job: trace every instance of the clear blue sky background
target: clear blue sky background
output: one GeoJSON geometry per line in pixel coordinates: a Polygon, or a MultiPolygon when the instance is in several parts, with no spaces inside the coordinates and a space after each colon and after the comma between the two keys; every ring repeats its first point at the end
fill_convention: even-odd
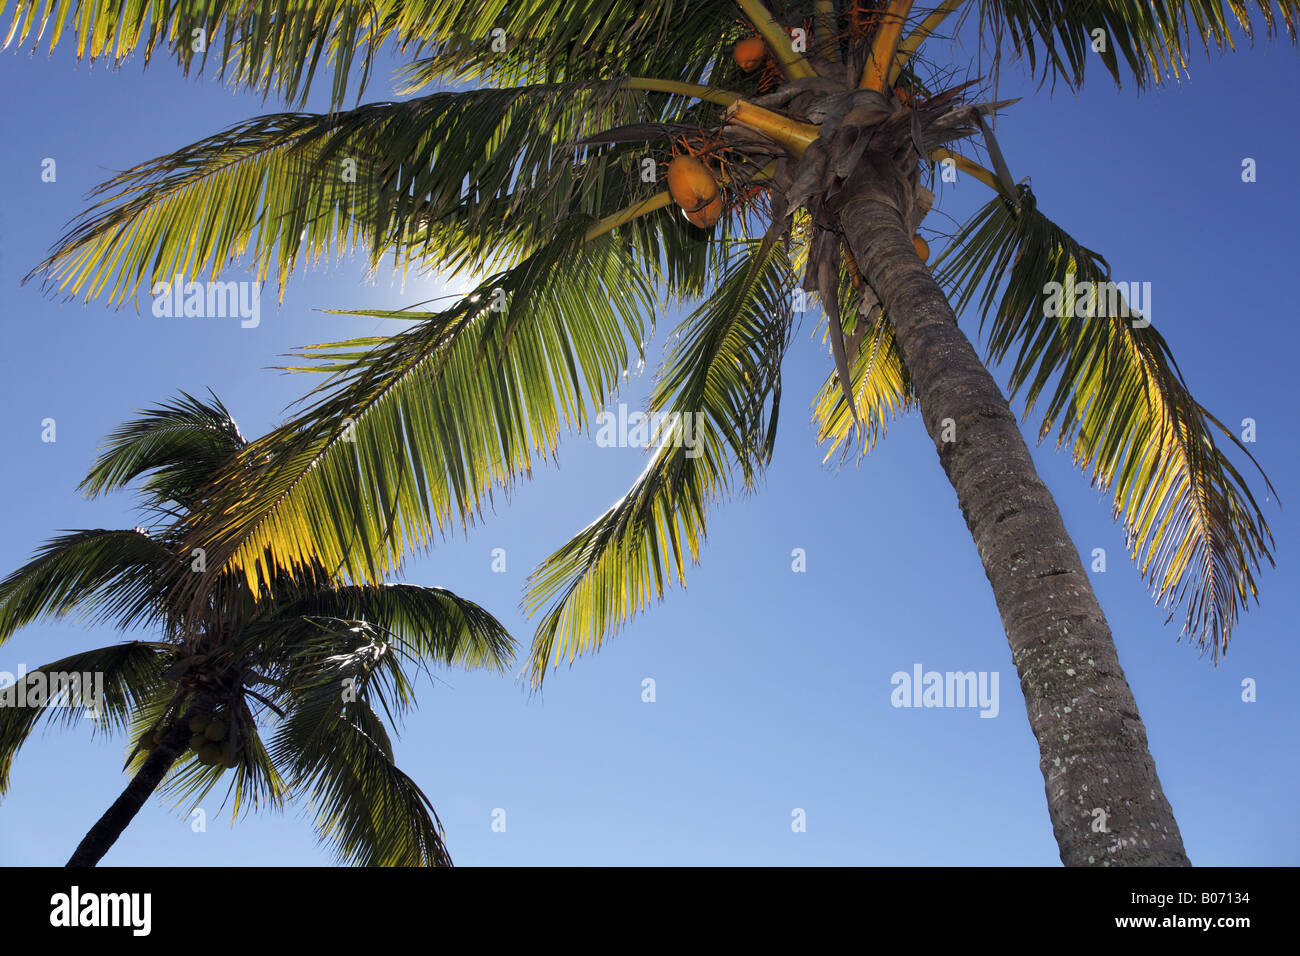
{"type": "MultiPolygon", "coordinates": [[[[552,675],[540,699],[509,679],[449,671],[425,686],[398,746],[400,762],[434,800],[458,864],[1058,864],[1036,750],[992,596],[957,506],[917,417],[905,418],[861,467],[823,468],[807,408],[830,363],[806,320],[788,359],[778,455],[761,494],[715,510],[704,561],[687,582],[598,653],[552,675]],[[991,721],[970,710],[903,710],[890,707],[890,675],[920,662],[926,669],[1000,672],[1001,714],[991,721]],[[807,573],[791,573],[792,548],[807,549],[807,573]],[[807,810],[807,833],[791,833],[791,809],[807,810]],[[644,677],[657,681],[657,703],[641,702],[644,677]],[[491,831],[493,809],[506,809],[507,832],[491,831]]],[[[269,428],[306,383],[266,368],[294,346],[369,333],[379,322],[324,315],[317,308],[398,307],[445,292],[434,280],[366,282],[358,261],[297,276],[279,310],[267,292],[259,329],[241,329],[234,319],[156,319],[148,312],[53,302],[19,281],[84,205],[84,194],[107,175],[276,106],[159,63],[147,70],[76,67],[67,48],[54,56],[1,55],[0,275],[5,314],[0,385],[0,570],[11,571],[56,529],[134,525],[129,496],[86,502],[75,491],[104,434],[135,410],[184,390],[215,389],[250,436],[269,428]],[[41,419],[57,419],[57,443],[41,443],[41,419]],[[42,158],[57,159],[57,183],[40,181],[42,158]]],[[[1031,177],[1042,208],[1111,261],[1116,278],[1154,284],[1153,316],[1198,397],[1227,422],[1258,421],[1257,456],[1294,510],[1297,471],[1294,274],[1300,137],[1277,93],[1294,89],[1299,61],[1292,47],[1261,44],[1232,56],[1193,61],[1191,82],[1155,95],[1116,90],[1098,70],[1085,94],[1039,91],[1016,66],[1005,72],[1001,96],[1026,96],[998,125],[1012,173],[1031,177]],[[1258,160],[1258,183],[1241,183],[1242,157],[1258,160]]],[[[1196,864],[1298,864],[1300,856],[1296,811],[1297,535],[1293,512],[1265,505],[1278,542],[1279,567],[1262,575],[1262,604],[1248,615],[1219,669],[1178,641],[1127,559],[1107,502],[1049,445],[1035,453],[1081,552],[1107,548],[1110,570],[1094,577],[1191,858],[1196,864]],[[1244,677],[1258,680],[1258,703],[1240,701],[1244,677]]],[[[591,436],[572,436],[561,457],[469,537],[445,542],[406,568],[408,581],[452,587],[496,612],[525,643],[532,629],[516,608],[529,569],[618,496],[645,464],[640,450],[597,448],[591,436]],[[507,549],[507,573],[492,574],[490,552],[507,549]]],[[[0,814],[0,864],[59,864],[123,786],[123,738],[95,740],[85,730],[41,730],[20,754],[0,814]]],[[[105,864],[328,864],[300,805],[231,823],[213,794],[206,833],[191,832],[187,808],[151,801],[105,860],[105,864]]],[[[0,671],[31,667],[118,637],[65,621],[29,628],[0,649],[0,671]]],[[[942,210],[961,220],[988,196],[966,179],[945,191],[942,210]]],[[[650,386],[647,371],[622,396],[635,407],[650,386]]],[[[951,232],[955,224],[935,212],[926,225],[951,232]]],[[[390,96],[381,78],[366,99],[390,96]]]]}

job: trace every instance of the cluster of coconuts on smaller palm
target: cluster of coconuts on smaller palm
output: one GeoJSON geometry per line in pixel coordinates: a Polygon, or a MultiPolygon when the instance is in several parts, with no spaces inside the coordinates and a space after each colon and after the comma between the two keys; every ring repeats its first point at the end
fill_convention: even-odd
{"type": "MultiPolygon", "coordinates": [[[[235,766],[235,751],[233,741],[228,740],[229,728],[227,720],[219,715],[197,713],[189,716],[188,727],[191,733],[187,748],[194,751],[199,763],[210,766],[219,765],[229,769],[235,766]]],[[[160,726],[143,734],[139,741],[139,748],[146,752],[153,751],[162,740],[164,728],[160,726]]]]}
{"type": "Polygon", "coordinates": [[[210,766],[219,765],[228,768],[235,766],[234,744],[228,739],[229,729],[228,721],[222,715],[198,713],[190,717],[188,725],[192,735],[189,741],[189,748],[195,752],[199,763],[210,766]]]}

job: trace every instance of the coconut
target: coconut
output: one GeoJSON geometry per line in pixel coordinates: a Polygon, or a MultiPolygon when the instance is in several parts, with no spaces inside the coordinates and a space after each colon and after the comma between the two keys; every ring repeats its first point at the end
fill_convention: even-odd
{"type": "Polygon", "coordinates": [[[207,726],[204,732],[207,739],[213,741],[219,741],[225,738],[228,728],[224,721],[218,718],[214,718],[207,726]]]}
{"type": "Polygon", "coordinates": [[[197,752],[204,744],[208,742],[204,734],[196,733],[189,740],[188,748],[197,752]]]}
{"type": "Polygon", "coordinates": [[[188,725],[192,734],[202,734],[206,728],[211,719],[208,715],[202,714],[196,714],[190,718],[188,725]]]}
{"type": "Polygon", "coordinates": [[[735,62],[746,72],[752,72],[761,66],[767,54],[766,46],[761,36],[755,35],[738,42],[733,51],[735,62]]]}
{"type": "Polygon", "coordinates": [[[222,756],[220,747],[214,742],[209,741],[198,748],[197,755],[200,763],[211,766],[220,762],[222,756]]]}
{"type": "Polygon", "coordinates": [[[674,158],[669,165],[667,173],[668,186],[671,198],[684,210],[687,220],[702,228],[710,228],[720,219],[723,207],[722,195],[716,182],[707,167],[697,159],[688,155],[682,155],[674,158]]]}
{"type": "Polygon", "coordinates": [[[913,246],[919,258],[924,262],[928,261],[930,252],[928,244],[918,233],[913,238],[913,246]]]}

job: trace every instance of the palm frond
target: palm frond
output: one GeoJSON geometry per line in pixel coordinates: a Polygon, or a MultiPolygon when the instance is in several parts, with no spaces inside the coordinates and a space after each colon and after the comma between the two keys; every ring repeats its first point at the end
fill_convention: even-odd
{"type": "Polygon", "coordinates": [[[258,578],[317,562],[356,581],[379,582],[397,567],[407,548],[425,544],[435,528],[445,531],[475,518],[494,487],[508,488],[531,468],[536,457],[553,455],[562,427],[585,427],[591,411],[602,406],[629,365],[629,344],[644,341],[646,316],[654,316],[654,297],[625,244],[610,237],[591,244],[582,241],[589,218],[579,217],[523,264],[485,280],[475,293],[441,313],[427,314],[418,325],[367,349],[362,342],[310,350],[332,375],[298,417],[250,446],[241,455],[276,459],[265,472],[252,476],[238,464],[214,481],[214,505],[193,540],[209,549],[209,567],[239,568],[256,590],[258,578]]]}
{"type": "Polygon", "coordinates": [[[1155,0],[1133,3],[1104,0],[979,0],[980,35],[996,54],[1024,56],[1032,72],[1057,77],[1074,86],[1082,84],[1089,61],[1099,60],[1118,85],[1128,74],[1139,87],[1164,85],[1187,75],[1188,61],[1200,47],[1203,51],[1235,49],[1234,30],[1252,41],[1259,21],[1268,39],[1283,33],[1295,44],[1300,3],[1295,0],[1236,0],[1225,5],[1221,0],[1155,0]],[[1100,31],[1101,45],[1094,49],[1095,31],[1100,31]]]}
{"type": "Polygon", "coordinates": [[[292,612],[311,617],[323,616],[364,621],[379,629],[408,657],[470,669],[482,667],[504,673],[513,658],[515,642],[500,622],[482,607],[446,589],[405,584],[376,585],[339,585],[312,588],[306,594],[291,600],[292,612]]]}
{"type": "MultiPolygon", "coordinates": [[[[138,52],[146,65],[161,51],[169,52],[186,73],[210,71],[235,84],[278,95],[287,100],[305,100],[323,56],[332,74],[332,106],[341,105],[354,71],[359,73],[358,94],[368,78],[377,52],[385,37],[379,22],[393,4],[379,0],[318,0],[303,4],[262,3],[231,0],[16,0],[3,45],[22,44],[35,31],[33,51],[44,43],[52,53],[71,26],[76,36],[76,56],[94,61],[105,57],[117,65],[138,52]]],[[[0,16],[7,5],[0,1],[0,16]]]]}
{"type": "Polygon", "coordinates": [[[160,603],[165,579],[180,563],[179,557],[142,530],[95,530],[74,531],[52,539],[40,548],[33,559],[0,582],[0,644],[6,641],[20,628],[42,617],[61,617],[75,610],[92,623],[111,623],[123,629],[159,621],[163,617],[160,603]]]}
{"type": "MultiPolygon", "coordinates": [[[[90,3],[80,0],[16,0],[4,44],[24,43],[34,33],[52,51],[73,27],[78,57],[109,58],[118,64],[138,51],[146,64],[163,49],[186,71],[211,72],[230,82],[303,104],[323,63],[330,82],[330,109],[341,107],[353,83],[359,96],[369,80],[378,50],[388,43],[400,54],[419,58],[408,70],[413,85],[478,77],[501,83],[605,80],[618,75],[660,76],[695,82],[737,75],[729,50],[751,30],[731,0],[669,0],[649,6],[636,0],[591,0],[581,5],[495,0],[332,0],[296,6],[184,0],[124,0],[90,3]]],[[[1090,0],[979,0],[979,35],[995,59],[1024,56],[1032,72],[1081,84],[1089,60],[1098,59],[1118,83],[1127,73],[1140,85],[1164,83],[1184,74],[1195,49],[1233,49],[1235,30],[1251,41],[1260,25],[1268,38],[1283,34],[1295,42],[1298,0],[1242,0],[1224,5],[1221,0],[1159,0],[1140,4],[1090,0]],[[1093,51],[1094,30],[1104,30],[1105,48],[1093,51]]],[[[784,10],[787,26],[803,22],[811,6],[784,10]]]]}
{"type": "Polygon", "coordinates": [[[359,95],[369,81],[379,49],[389,43],[399,54],[421,56],[442,64],[433,76],[471,75],[491,66],[498,77],[558,76],[573,79],[605,79],[630,67],[659,67],[661,76],[699,76],[714,62],[728,65],[724,40],[745,35],[733,6],[724,0],[673,0],[650,9],[631,0],[600,0],[578,8],[544,4],[513,4],[503,0],[401,0],[329,0],[287,8],[282,4],[133,0],[90,3],[83,0],[16,0],[4,45],[20,44],[35,35],[33,50],[44,42],[51,52],[73,32],[78,58],[108,58],[118,65],[137,52],[146,64],[165,50],[185,72],[210,72],[231,83],[276,96],[287,102],[305,102],[321,71],[329,78],[331,110],[341,107],[351,86],[359,95]],[[494,29],[500,29],[507,48],[496,49],[494,29]]]}
{"type": "Polygon", "coordinates": [[[430,802],[417,785],[394,764],[391,742],[381,720],[362,698],[344,702],[335,688],[326,707],[296,707],[282,724],[270,749],[275,762],[284,768],[293,792],[309,794],[314,808],[315,824],[322,840],[333,845],[341,862],[361,866],[448,866],[452,863],[444,845],[442,828],[430,802]]]}
{"type": "Polygon", "coordinates": [[[280,681],[273,699],[284,708],[314,714],[318,722],[336,712],[340,701],[347,695],[354,695],[381,708],[390,719],[396,720],[411,709],[415,702],[415,682],[403,666],[409,661],[422,662],[403,653],[403,648],[391,642],[383,628],[365,621],[317,615],[300,617],[296,622],[285,621],[281,626],[285,634],[275,672],[280,681]]]}
{"type": "Polygon", "coordinates": [[[152,471],[142,488],[149,499],[159,503],[170,501],[191,505],[196,491],[208,482],[215,471],[246,443],[230,413],[214,394],[207,403],[182,391],[179,398],[142,411],[139,416],[119,426],[106,438],[100,455],[79,488],[89,497],[123,487],[142,475],[152,471]]]}
{"type": "Polygon", "coordinates": [[[162,686],[161,676],[170,655],[165,649],[147,642],[126,642],[74,654],[30,672],[18,680],[28,685],[21,691],[28,701],[22,705],[18,683],[0,690],[0,797],[7,791],[14,757],[42,717],[61,721],[65,727],[84,724],[88,715],[96,733],[131,727],[132,717],[162,686]],[[50,685],[76,674],[77,680],[58,684],[66,694],[61,698],[50,685]],[[85,704],[100,688],[102,681],[102,697],[85,704]]]}
{"type": "Polygon", "coordinates": [[[246,256],[259,283],[275,268],[282,288],[297,267],[338,257],[361,245],[374,269],[386,253],[403,269],[413,264],[457,275],[514,264],[544,245],[563,221],[577,214],[602,217],[658,188],[641,183],[632,169],[634,146],[595,151],[575,145],[590,132],[649,115],[649,95],[606,82],[438,93],[404,102],[373,104],[334,114],[276,114],[256,118],[112,177],[91,193],[96,202],[74,223],[27,279],[41,277],[49,290],[122,304],[144,287],[160,291],[162,283],[218,276],[231,262],[246,256]]]}
{"type": "MultiPolygon", "coordinates": [[[[987,325],[990,360],[999,362],[1014,354],[1010,374],[1010,396],[1024,395],[1027,416],[1046,395],[1039,440],[1056,430],[1058,447],[1069,442],[1074,460],[1100,489],[1114,491],[1114,516],[1123,523],[1132,555],[1159,603],[1185,611],[1183,633],[1216,657],[1226,650],[1238,615],[1257,594],[1255,575],[1262,559],[1271,562],[1272,535],[1247,483],[1223,449],[1230,443],[1259,467],[1239,438],[1193,398],[1161,334],[1129,306],[1103,258],[1080,244],[1038,210],[1031,190],[1021,185],[1019,207],[996,197],[969,221],[943,255],[941,281],[954,290],[957,309],[977,299],[987,325]],[[1045,315],[1053,290],[1061,295],[1060,315],[1045,315]]],[[[1265,486],[1277,496],[1261,470],[1265,486]]]]}
{"type": "Polygon", "coordinates": [[[912,408],[915,403],[910,381],[892,326],[883,312],[877,308],[874,316],[857,315],[858,328],[849,330],[852,392],[857,409],[857,426],[836,374],[831,373],[819,390],[813,404],[813,420],[817,427],[819,443],[830,443],[824,461],[840,450],[842,459],[848,455],[855,434],[858,438],[859,456],[869,453],[886,432],[888,423],[912,408]]]}
{"type": "Polygon", "coordinates": [[[642,475],[618,502],[548,558],[530,577],[524,605],[530,615],[549,604],[536,630],[531,655],[532,681],[539,685],[549,667],[600,647],[605,637],[684,576],[686,557],[697,562],[704,538],[706,506],[730,492],[730,472],[739,471],[743,487],[752,489],[770,457],[775,439],[780,393],[780,363],[789,336],[791,275],[779,249],[765,241],[756,252],[741,257],[719,284],[717,292],[684,321],[652,396],[650,413],[664,416],[660,442],[642,475]]]}
{"type": "Polygon", "coordinates": [[[696,83],[724,74],[741,75],[730,58],[732,45],[752,31],[730,0],[665,0],[651,5],[635,0],[588,0],[579,6],[547,3],[512,3],[504,0],[419,0],[402,4],[395,34],[408,39],[400,48],[424,56],[408,74],[414,83],[479,78],[499,83],[605,80],[618,76],[655,76],[696,83]],[[505,46],[484,42],[496,29],[505,46]]]}

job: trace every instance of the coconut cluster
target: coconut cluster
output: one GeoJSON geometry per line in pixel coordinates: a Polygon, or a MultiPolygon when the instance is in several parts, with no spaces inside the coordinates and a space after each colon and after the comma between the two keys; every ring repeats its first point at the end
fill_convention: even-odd
{"type": "MultiPolygon", "coordinates": [[[[695,155],[679,153],[672,158],[667,170],[669,194],[689,222],[703,229],[710,229],[719,221],[724,210],[724,198],[720,184],[711,169],[695,155]]],[[[763,37],[754,34],[739,41],[733,48],[733,59],[745,73],[751,73],[763,66],[776,67],[776,62],[763,37]]],[[[852,9],[853,24],[850,33],[857,40],[876,29],[883,14],[875,3],[857,4],[852,9]]],[[[913,109],[912,93],[907,84],[903,82],[896,85],[892,92],[897,103],[905,110],[913,109]]],[[[914,247],[922,261],[929,261],[929,246],[918,233],[914,238],[914,247]]],[[[783,27],[790,34],[792,27],[783,27]]]]}
{"type": "Polygon", "coordinates": [[[228,768],[235,765],[233,743],[228,739],[229,723],[219,715],[198,714],[191,717],[188,725],[192,735],[189,742],[190,749],[194,751],[200,763],[211,766],[219,764],[228,768]]]}
{"type": "MultiPolygon", "coordinates": [[[[194,752],[199,762],[204,765],[231,768],[235,766],[235,742],[229,739],[229,724],[226,718],[219,714],[195,713],[188,719],[188,728],[191,734],[188,743],[188,749],[194,752]]],[[[143,734],[139,742],[140,749],[147,752],[155,749],[162,739],[164,728],[160,726],[143,734]]]]}

